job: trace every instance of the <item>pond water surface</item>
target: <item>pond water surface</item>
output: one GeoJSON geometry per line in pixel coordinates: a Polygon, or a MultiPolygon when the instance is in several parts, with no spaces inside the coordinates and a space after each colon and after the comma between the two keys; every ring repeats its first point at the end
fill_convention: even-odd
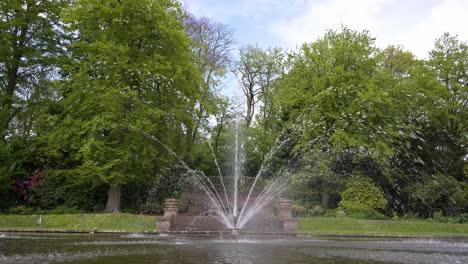
{"type": "Polygon", "coordinates": [[[222,236],[145,235],[141,234],[118,235],[88,234],[32,234],[0,233],[0,263],[110,263],[114,264],[125,263],[256,263],[274,264],[279,263],[426,263],[468,263],[468,240],[420,240],[396,239],[392,240],[374,239],[320,239],[308,238],[256,237],[242,236],[238,239],[222,236]]]}

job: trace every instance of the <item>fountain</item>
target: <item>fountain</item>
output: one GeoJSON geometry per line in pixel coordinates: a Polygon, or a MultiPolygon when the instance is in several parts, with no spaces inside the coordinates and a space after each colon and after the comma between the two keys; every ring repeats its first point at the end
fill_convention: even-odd
{"type": "MultiPolygon", "coordinates": [[[[287,140],[281,140],[278,138],[275,145],[266,156],[264,162],[255,177],[252,184],[248,189],[247,196],[241,197],[241,188],[240,183],[242,179],[242,169],[244,161],[244,144],[240,136],[241,130],[239,122],[236,122],[235,126],[234,149],[234,166],[231,187],[229,192],[227,186],[229,186],[226,181],[225,177],[222,173],[215,154],[210,144],[210,148],[217,168],[220,188],[218,190],[212,180],[202,172],[191,169],[180,159],[179,160],[182,165],[192,177],[197,185],[203,192],[207,201],[212,207],[209,211],[222,222],[225,228],[231,230],[233,235],[239,234],[239,230],[243,230],[247,223],[266,206],[271,205],[274,201],[287,187],[290,179],[287,177],[287,173],[283,171],[284,174],[275,177],[254,197],[254,191],[259,181],[267,170],[267,164],[278,150],[283,147],[287,140]]],[[[280,203],[280,214],[277,218],[284,222],[282,231],[294,232],[297,227],[297,222],[292,219],[291,203],[280,203]],[[285,206],[289,206],[289,209],[284,209],[285,206]]],[[[174,224],[175,220],[179,216],[172,211],[165,213],[165,217],[159,220],[158,230],[169,231],[174,224]]],[[[166,148],[170,152],[177,157],[175,152],[158,140],[152,137],[166,148]]],[[[166,208],[172,208],[167,202],[174,203],[171,198],[166,201],[166,208]]]]}

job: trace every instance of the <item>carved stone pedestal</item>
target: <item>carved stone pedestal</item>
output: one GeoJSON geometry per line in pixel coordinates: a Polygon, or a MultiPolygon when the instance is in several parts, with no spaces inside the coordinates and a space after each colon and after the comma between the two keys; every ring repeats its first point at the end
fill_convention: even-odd
{"type": "Polygon", "coordinates": [[[165,202],[164,212],[164,216],[156,221],[156,229],[159,231],[164,232],[171,231],[171,229],[178,211],[178,203],[177,199],[166,199],[165,202]]]}
{"type": "Polygon", "coordinates": [[[297,232],[298,226],[298,221],[293,218],[291,201],[284,199],[280,199],[278,202],[278,214],[279,218],[283,221],[283,232],[292,233],[293,233],[297,232]]]}

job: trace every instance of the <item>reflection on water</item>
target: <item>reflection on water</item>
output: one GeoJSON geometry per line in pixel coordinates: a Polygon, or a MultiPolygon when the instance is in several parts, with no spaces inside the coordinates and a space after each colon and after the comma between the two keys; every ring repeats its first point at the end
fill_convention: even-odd
{"type": "Polygon", "coordinates": [[[233,239],[229,237],[204,237],[198,236],[131,234],[127,235],[51,234],[9,234],[0,234],[0,263],[54,263],[58,262],[77,263],[197,263],[263,263],[267,264],[288,263],[465,263],[468,258],[468,241],[464,240],[443,241],[437,240],[381,240],[345,239],[335,240],[268,237],[242,237],[238,239],[233,239]]]}

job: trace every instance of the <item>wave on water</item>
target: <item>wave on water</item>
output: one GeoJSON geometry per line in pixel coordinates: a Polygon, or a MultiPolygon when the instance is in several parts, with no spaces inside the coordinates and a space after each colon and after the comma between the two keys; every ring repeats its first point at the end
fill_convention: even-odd
{"type": "Polygon", "coordinates": [[[150,240],[134,240],[130,241],[103,241],[85,242],[81,242],[73,243],[76,245],[177,245],[186,244],[186,242],[182,241],[170,241],[150,240]]]}

